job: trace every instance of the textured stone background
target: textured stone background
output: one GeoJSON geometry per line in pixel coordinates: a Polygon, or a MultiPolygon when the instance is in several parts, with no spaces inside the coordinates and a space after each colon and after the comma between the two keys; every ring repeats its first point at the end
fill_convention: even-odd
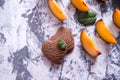
{"type": "Polygon", "coordinates": [[[91,7],[91,11],[95,11],[97,14],[97,19],[104,19],[109,28],[115,36],[118,42],[118,44],[116,45],[108,44],[101,39],[95,31],[95,25],[90,26],[86,27],[78,23],[77,18],[77,16],[81,13],[75,9],[70,2],[70,0],[56,0],[60,6],[66,13],[68,19],[66,21],[62,22],[58,21],[52,14],[49,9],[47,4],[47,0],[0,0],[0,80],[120,80],[120,40],[119,29],[113,24],[112,19],[112,15],[114,8],[119,8],[120,10],[120,0],[109,0],[109,1],[105,3],[101,3],[100,1],[96,0],[86,0],[87,4],[91,7]],[[65,57],[63,63],[59,65],[55,65],[50,63],[44,56],[41,51],[41,45],[44,41],[49,39],[49,37],[53,35],[57,30],[60,26],[64,26],[70,28],[73,33],[73,34],[75,41],[75,47],[73,52],[65,57]],[[81,31],[82,28],[86,28],[87,32],[89,35],[96,43],[100,49],[102,53],[103,54],[99,55],[95,60],[91,57],[82,49],[81,44],[79,40],[79,35],[81,31]]]}

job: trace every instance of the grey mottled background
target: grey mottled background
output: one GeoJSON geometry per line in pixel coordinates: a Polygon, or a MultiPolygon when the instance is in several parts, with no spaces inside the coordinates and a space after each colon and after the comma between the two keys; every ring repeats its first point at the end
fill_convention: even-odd
{"type": "Polygon", "coordinates": [[[66,14],[68,19],[66,21],[62,22],[61,22],[54,17],[50,11],[47,4],[47,0],[0,0],[0,80],[120,80],[120,40],[119,29],[113,24],[112,17],[113,10],[116,8],[120,8],[120,0],[109,0],[108,2],[104,3],[103,3],[98,0],[86,0],[86,3],[90,6],[91,10],[91,11],[95,11],[97,14],[97,19],[104,19],[105,22],[116,38],[119,44],[115,45],[109,44],[103,41],[98,35],[95,31],[95,25],[90,26],[86,27],[78,23],[77,18],[77,17],[80,13],[79,11],[74,8],[70,2],[70,0],[56,0],[60,7],[64,10],[66,14]],[[73,34],[75,41],[75,47],[73,52],[65,57],[63,63],[59,65],[55,65],[50,63],[44,56],[41,51],[41,45],[44,41],[49,39],[57,30],[57,29],[62,26],[70,28],[73,34]],[[95,59],[89,56],[83,49],[79,40],[79,35],[81,31],[85,27],[89,35],[96,43],[100,49],[102,53],[101,55],[100,55],[95,59]]]}

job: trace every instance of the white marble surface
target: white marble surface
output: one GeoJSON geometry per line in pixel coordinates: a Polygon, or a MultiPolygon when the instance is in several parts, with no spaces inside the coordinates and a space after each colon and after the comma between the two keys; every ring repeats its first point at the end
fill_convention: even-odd
{"type": "Polygon", "coordinates": [[[49,9],[47,4],[47,0],[0,0],[0,80],[120,80],[120,44],[119,29],[113,24],[112,19],[112,13],[114,8],[120,8],[120,1],[118,0],[110,0],[106,3],[102,3],[96,0],[86,0],[87,4],[90,6],[91,10],[96,12],[97,14],[97,19],[103,18],[109,28],[115,36],[117,38],[118,44],[116,45],[109,44],[103,41],[98,35],[95,31],[95,25],[90,26],[86,27],[78,23],[77,18],[77,16],[81,13],[74,8],[70,2],[70,0],[57,0],[58,3],[65,12],[67,16],[67,20],[63,22],[58,21],[52,14],[49,9]],[[57,30],[60,26],[64,26],[70,28],[73,34],[75,41],[75,47],[72,53],[68,55],[64,58],[64,62],[62,64],[58,65],[51,64],[44,56],[41,51],[41,45],[44,41],[49,39],[49,37],[53,35],[57,30]],[[81,44],[79,40],[79,36],[82,28],[86,28],[87,31],[89,35],[96,43],[100,49],[102,54],[100,55],[95,59],[91,57],[82,49],[81,44]]]}

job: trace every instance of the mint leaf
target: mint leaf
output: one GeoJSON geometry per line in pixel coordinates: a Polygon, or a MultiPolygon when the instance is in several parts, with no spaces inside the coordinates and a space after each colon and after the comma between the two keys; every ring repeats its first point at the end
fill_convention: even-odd
{"type": "Polygon", "coordinates": [[[86,18],[77,20],[80,22],[80,23],[86,25],[84,26],[89,25],[93,25],[95,23],[96,19],[96,17],[92,17],[94,18],[86,18]]]}
{"type": "Polygon", "coordinates": [[[78,18],[78,21],[82,24],[86,26],[87,25],[91,25],[95,23],[96,19],[96,13],[94,12],[83,12],[85,13],[81,13],[78,18]]]}
{"type": "Polygon", "coordinates": [[[60,37],[58,40],[58,45],[59,45],[61,49],[66,49],[66,45],[60,37]]]}

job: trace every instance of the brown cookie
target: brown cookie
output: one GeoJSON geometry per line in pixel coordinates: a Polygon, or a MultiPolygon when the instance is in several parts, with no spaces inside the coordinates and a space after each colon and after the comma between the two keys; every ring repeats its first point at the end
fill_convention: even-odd
{"type": "Polygon", "coordinates": [[[42,48],[43,53],[47,58],[47,59],[56,64],[62,63],[61,62],[66,54],[67,54],[73,50],[74,46],[74,40],[72,34],[72,33],[68,28],[62,27],[60,28],[59,28],[55,35],[50,38],[51,39],[43,43],[42,48]],[[66,49],[64,50],[61,49],[58,44],[58,39],[61,38],[64,42],[66,45],[66,49]]]}

